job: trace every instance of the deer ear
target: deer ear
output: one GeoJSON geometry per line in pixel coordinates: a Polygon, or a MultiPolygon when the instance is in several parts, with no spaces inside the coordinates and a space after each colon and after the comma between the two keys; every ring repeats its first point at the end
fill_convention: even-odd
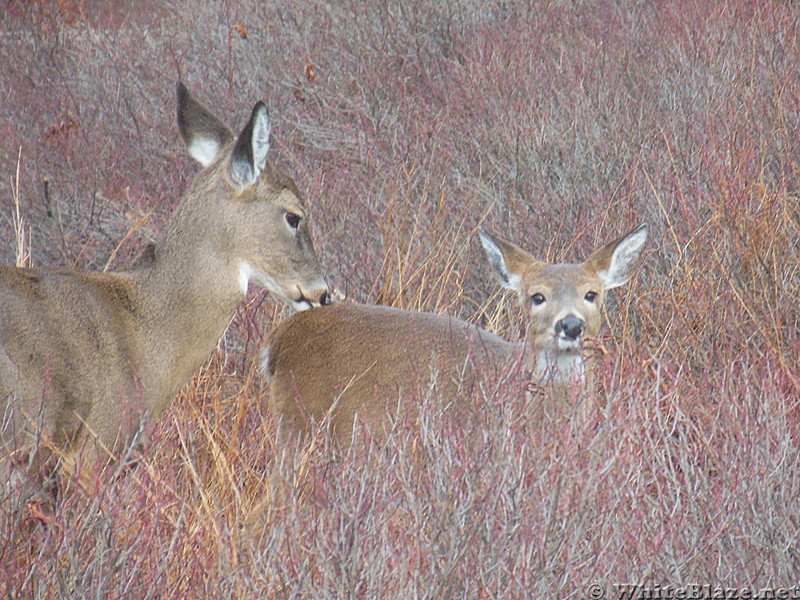
{"type": "Polygon", "coordinates": [[[233,182],[241,188],[247,187],[257,181],[266,163],[266,159],[269,148],[269,138],[271,130],[271,124],[267,108],[262,102],[258,102],[255,106],[249,121],[240,134],[233,149],[230,164],[230,175],[233,182]]]}
{"type": "Polygon", "coordinates": [[[479,234],[482,245],[500,283],[506,288],[523,295],[522,284],[522,276],[524,265],[536,262],[529,254],[515,245],[498,238],[491,237],[484,229],[479,229],[479,234]]]}
{"type": "Polygon", "coordinates": [[[181,135],[188,148],[190,155],[205,168],[212,164],[218,157],[220,149],[229,143],[233,138],[233,133],[205,107],[191,96],[183,83],[179,81],[177,85],[177,96],[178,102],[177,119],[181,135]]]}
{"type": "Polygon", "coordinates": [[[598,249],[586,260],[586,264],[598,274],[603,282],[604,289],[608,290],[625,284],[632,276],[637,266],[648,235],[648,225],[643,224],[624,236],[598,249]]]}

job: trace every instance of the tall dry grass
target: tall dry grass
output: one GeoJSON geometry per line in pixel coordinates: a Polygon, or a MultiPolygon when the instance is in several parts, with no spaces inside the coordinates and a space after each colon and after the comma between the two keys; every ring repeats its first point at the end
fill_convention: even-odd
{"type": "MultiPolygon", "coordinates": [[[[117,268],[133,260],[159,234],[192,169],[174,125],[174,80],[179,77],[218,111],[244,115],[257,99],[266,99],[275,118],[276,160],[294,175],[310,204],[317,246],[332,281],[350,298],[457,315],[516,339],[522,316],[492,281],[473,234],[480,224],[549,260],[577,260],[600,242],[646,220],[652,233],[639,275],[611,298],[603,343],[608,350],[593,423],[579,431],[566,419],[536,419],[540,405],[524,396],[519,381],[498,382],[474,399],[473,419],[453,424],[433,394],[419,391],[424,414],[419,427],[397,427],[384,446],[333,461],[321,431],[318,450],[302,458],[314,494],[279,507],[256,541],[241,531],[245,516],[263,495],[275,462],[273,417],[264,403],[267,390],[257,371],[257,350],[283,311],[267,295],[251,293],[213,357],[151,432],[147,450],[95,494],[65,494],[46,526],[32,509],[24,537],[0,515],[0,596],[33,597],[585,598],[594,582],[613,598],[616,584],[786,587],[800,583],[798,422],[800,329],[798,158],[800,83],[797,9],[786,2],[543,2],[265,3],[247,0],[213,3],[181,0],[111,14],[92,2],[8,2],[1,38],[0,158],[12,174],[23,149],[14,193],[2,180],[0,231],[11,242],[15,197],[28,226],[33,263],[117,268]]],[[[17,259],[11,243],[2,252],[7,265],[17,259]]]]}

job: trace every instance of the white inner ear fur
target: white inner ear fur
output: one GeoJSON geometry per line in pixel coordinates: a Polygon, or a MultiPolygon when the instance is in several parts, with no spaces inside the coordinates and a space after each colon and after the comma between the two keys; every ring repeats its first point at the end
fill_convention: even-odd
{"type": "Polygon", "coordinates": [[[602,280],[606,290],[615,288],[624,284],[631,278],[634,268],[643,248],[647,238],[647,229],[643,228],[632,233],[619,243],[612,256],[610,264],[608,268],[598,273],[602,280]]]}
{"type": "Polygon", "coordinates": [[[509,271],[506,263],[505,256],[501,249],[491,237],[483,231],[479,231],[479,236],[483,247],[491,264],[500,278],[501,284],[508,289],[521,293],[521,277],[509,271]]]}
{"type": "Polygon", "coordinates": [[[216,158],[220,148],[220,143],[216,140],[210,138],[197,136],[199,137],[193,137],[188,145],[188,150],[191,156],[204,168],[212,164],[216,158]]]}
{"type": "Polygon", "coordinates": [[[522,280],[520,276],[516,274],[508,273],[507,271],[507,276],[506,283],[503,284],[506,288],[514,291],[521,295],[523,294],[522,287],[522,280]]]}
{"type": "Polygon", "coordinates": [[[267,110],[262,106],[257,112],[253,125],[252,141],[251,139],[253,155],[253,168],[255,172],[255,179],[257,179],[263,169],[266,162],[266,158],[270,147],[269,140],[271,129],[271,122],[267,110]]]}

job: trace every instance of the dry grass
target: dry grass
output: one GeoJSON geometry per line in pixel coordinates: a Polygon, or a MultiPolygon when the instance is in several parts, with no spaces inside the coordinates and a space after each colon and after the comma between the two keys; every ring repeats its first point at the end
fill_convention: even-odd
{"type": "MultiPolygon", "coordinates": [[[[452,424],[434,394],[424,394],[421,427],[398,427],[384,445],[334,461],[321,432],[318,449],[302,462],[314,493],[302,504],[291,495],[255,541],[241,531],[245,517],[262,496],[273,468],[275,423],[264,402],[267,389],[257,373],[257,349],[283,311],[263,294],[250,295],[212,359],[154,428],[137,467],[112,478],[95,494],[64,494],[51,523],[19,536],[6,513],[0,516],[0,597],[583,598],[596,582],[613,598],[615,583],[776,587],[798,584],[799,546],[800,255],[798,10],[786,2],[525,2],[285,3],[173,1],[149,10],[123,10],[114,17],[91,2],[9,2],[1,36],[0,160],[15,176],[12,188],[0,187],[0,229],[7,240],[20,239],[12,213],[26,220],[26,249],[35,264],[62,264],[97,269],[129,263],[160,231],[191,170],[174,125],[174,80],[179,77],[220,112],[243,113],[263,97],[275,118],[275,156],[308,195],[317,247],[333,283],[353,299],[455,314],[517,339],[521,318],[491,280],[474,234],[480,224],[550,260],[575,260],[602,241],[647,220],[652,234],[640,274],[612,300],[603,344],[611,350],[590,427],[576,429],[567,418],[538,421],[540,405],[525,398],[519,381],[500,382],[475,398],[472,418],[452,424]]],[[[14,264],[18,250],[8,243],[2,260],[14,264]]]]}

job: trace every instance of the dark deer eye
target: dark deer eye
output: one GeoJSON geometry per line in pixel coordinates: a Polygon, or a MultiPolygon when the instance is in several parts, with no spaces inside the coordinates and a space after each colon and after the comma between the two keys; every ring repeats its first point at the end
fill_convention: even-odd
{"type": "Polygon", "coordinates": [[[285,215],[285,219],[287,223],[293,230],[298,228],[302,218],[298,215],[294,213],[288,212],[285,215]]]}
{"type": "Polygon", "coordinates": [[[591,303],[594,303],[598,295],[595,291],[590,291],[585,294],[585,300],[591,303]]]}
{"type": "Polygon", "coordinates": [[[546,301],[545,296],[540,293],[536,293],[531,296],[531,300],[534,305],[538,306],[542,304],[546,301]]]}

